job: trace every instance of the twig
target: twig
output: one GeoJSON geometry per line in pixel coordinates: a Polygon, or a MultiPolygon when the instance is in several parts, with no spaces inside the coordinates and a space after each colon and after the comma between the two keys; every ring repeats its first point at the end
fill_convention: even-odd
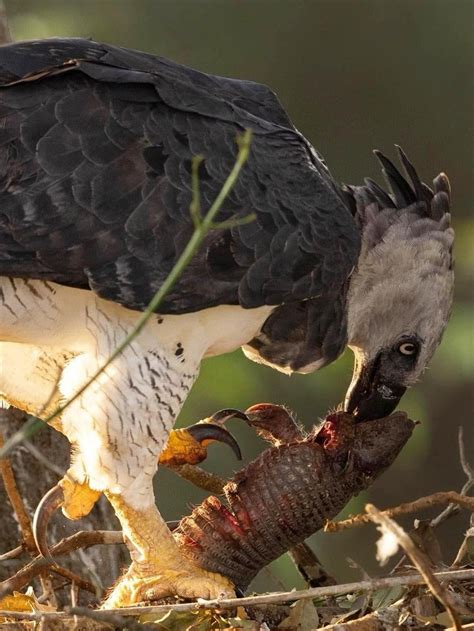
{"type": "MultiPolygon", "coordinates": [[[[460,492],[460,495],[467,495],[472,488],[474,488],[474,470],[467,460],[466,451],[464,443],[463,427],[461,425],[458,430],[458,441],[459,457],[462,469],[466,475],[467,479],[460,492]]],[[[436,528],[447,519],[459,510],[457,505],[453,504],[449,504],[438,516],[431,520],[431,527],[436,528]]]]}
{"type": "Polygon", "coordinates": [[[11,550],[1,555],[0,556],[0,562],[12,559],[14,559],[20,556],[25,550],[25,546],[22,544],[11,550]]]}
{"type": "MultiPolygon", "coordinates": [[[[13,508],[18,521],[25,547],[32,554],[36,553],[37,549],[34,539],[31,522],[17,487],[12,467],[10,461],[5,458],[0,458],[0,471],[5,487],[6,493],[13,508]]],[[[81,588],[91,592],[97,595],[97,588],[91,583],[77,576],[72,572],[60,566],[44,563],[44,558],[42,563],[37,563],[34,569],[34,573],[30,575],[27,581],[28,582],[35,576],[42,574],[47,570],[52,571],[68,579],[77,583],[81,588]]],[[[0,597],[4,594],[21,588],[25,583],[17,588],[17,582],[23,574],[21,569],[15,576],[0,583],[0,597]]],[[[25,566],[24,570],[31,568],[35,561],[33,561],[25,566]]],[[[0,448],[4,446],[3,437],[0,433],[0,448]]]]}
{"type": "MultiPolygon", "coordinates": [[[[424,577],[417,573],[409,574],[331,586],[294,591],[274,593],[248,597],[217,600],[206,600],[200,599],[196,602],[152,606],[132,607],[95,611],[96,616],[114,614],[118,614],[125,617],[146,614],[163,614],[171,610],[179,612],[192,611],[197,608],[214,609],[231,609],[236,607],[252,605],[253,606],[295,601],[303,599],[312,599],[344,595],[350,593],[360,593],[398,586],[422,585],[426,583],[424,577]]],[[[68,614],[64,612],[58,612],[30,613],[0,610],[0,617],[21,618],[28,620],[38,620],[42,614],[52,620],[59,620],[67,618],[68,614]]],[[[440,581],[465,580],[474,580],[474,568],[466,570],[460,570],[436,572],[434,576],[440,581]]]]}
{"type": "Polygon", "coordinates": [[[167,465],[168,468],[176,473],[181,477],[192,483],[196,486],[211,493],[218,494],[222,494],[227,480],[223,479],[216,475],[206,471],[198,466],[183,464],[185,465],[173,466],[167,465]]]}
{"type": "MultiPolygon", "coordinates": [[[[22,568],[15,574],[11,577],[0,583],[0,597],[14,590],[18,591],[28,584],[31,580],[43,572],[45,568],[50,569],[76,583],[81,589],[85,589],[95,594],[97,593],[97,586],[75,576],[73,573],[58,566],[52,566],[42,556],[38,556],[22,568]]],[[[120,531],[82,531],[62,540],[51,548],[51,555],[57,557],[79,549],[88,547],[99,544],[114,544],[123,543],[123,533],[120,531]]]]}
{"type": "Polygon", "coordinates": [[[88,618],[95,621],[112,625],[114,628],[135,630],[141,631],[146,630],[153,631],[157,631],[157,626],[154,624],[143,624],[130,618],[126,618],[118,613],[112,613],[102,610],[92,610],[85,607],[71,607],[64,610],[75,617],[79,616],[88,618]]]}
{"type": "MultiPolygon", "coordinates": [[[[4,446],[0,448],[0,457],[4,457],[25,439],[30,437],[61,414],[90,387],[121,354],[144,328],[151,316],[155,313],[165,297],[175,284],[192,259],[209,232],[220,227],[214,220],[223,203],[233,188],[248,157],[252,135],[251,130],[247,129],[242,135],[237,138],[239,149],[234,165],[213,203],[203,218],[193,215],[193,220],[195,228],[189,241],[168,275],[140,317],[131,331],[112,353],[103,365],[78,389],[74,395],[50,414],[43,420],[33,418],[27,421],[21,429],[11,436],[4,446]]],[[[232,226],[240,225],[242,221],[246,222],[251,219],[247,218],[231,220],[232,226]]],[[[193,173],[195,169],[194,165],[203,159],[197,155],[193,160],[193,173]]],[[[230,226],[229,222],[225,222],[225,229],[230,226]]]]}
{"type": "MultiPolygon", "coordinates": [[[[37,551],[34,539],[31,522],[16,484],[14,473],[10,461],[6,458],[0,458],[0,472],[5,488],[6,493],[16,516],[19,526],[24,544],[28,551],[33,552],[37,551]]],[[[4,441],[3,436],[0,432],[0,450],[4,445],[4,441]]]]}
{"type": "Polygon", "coordinates": [[[58,602],[53,583],[51,576],[44,576],[40,577],[41,586],[42,590],[42,594],[38,600],[41,602],[45,602],[56,609],[58,608],[58,602]]]}
{"type": "Polygon", "coordinates": [[[319,560],[313,551],[307,543],[303,542],[292,547],[289,551],[289,555],[293,561],[296,567],[306,582],[311,587],[320,587],[328,585],[334,585],[338,582],[332,576],[327,573],[319,560]]]}
{"type": "Polygon", "coordinates": [[[0,598],[14,591],[18,591],[28,584],[32,579],[46,571],[55,573],[75,583],[82,589],[88,591],[98,597],[99,590],[97,586],[86,580],[80,577],[71,571],[52,562],[42,557],[37,557],[19,570],[16,574],[0,583],[0,598]]]}
{"type": "MultiPolygon", "coordinates": [[[[463,507],[470,511],[474,511],[474,498],[452,491],[434,493],[431,495],[381,511],[385,516],[390,517],[406,514],[413,513],[436,505],[453,503],[463,507]]],[[[325,526],[325,532],[338,532],[349,528],[361,526],[372,521],[369,515],[363,513],[338,522],[328,521],[325,526]]]]}
{"type": "Polygon", "coordinates": [[[56,465],[43,455],[39,449],[32,443],[28,440],[23,441],[23,445],[32,456],[37,460],[44,466],[57,475],[61,477],[65,476],[65,471],[56,465]]]}
{"type": "Polygon", "coordinates": [[[105,588],[101,578],[97,570],[95,565],[92,560],[82,549],[78,549],[77,553],[82,563],[82,571],[88,573],[92,583],[96,586],[96,592],[104,593],[105,588]]]}
{"type": "Polygon", "coordinates": [[[466,476],[469,482],[474,482],[474,468],[470,464],[467,459],[465,446],[464,441],[464,433],[463,426],[460,426],[458,430],[458,444],[460,460],[461,465],[466,476]]]}
{"type": "Polygon", "coordinates": [[[461,623],[457,611],[457,605],[454,601],[449,591],[439,582],[430,566],[429,558],[415,544],[408,534],[394,521],[384,513],[371,504],[367,504],[365,508],[371,520],[375,523],[380,525],[383,531],[391,533],[396,539],[398,543],[404,550],[425,580],[426,583],[433,595],[437,598],[447,611],[451,619],[453,625],[457,631],[461,630],[461,623]]]}
{"type": "MultiPolygon", "coordinates": [[[[70,594],[71,608],[76,608],[78,605],[78,600],[79,590],[76,584],[73,582],[70,587],[70,594]]],[[[78,627],[78,616],[74,614],[73,615],[73,631],[77,631],[78,627]]]]}
{"type": "MultiPolygon", "coordinates": [[[[463,541],[459,549],[453,562],[452,563],[451,567],[455,567],[461,565],[464,558],[468,553],[468,542],[470,538],[474,538],[474,525],[472,525],[465,534],[463,541]]],[[[471,524],[474,524],[474,519],[471,517],[471,524]]]]}
{"type": "MultiPolygon", "coordinates": [[[[380,631],[387,629],[387,627],[382,620],[380,620],[376,612],[371,613],[356,619],[332,624],[326,626],[320,627],[320,631],[380,631]]],[[[397,625],[394,625],[388,628],[401,628],[397,625]]]]}

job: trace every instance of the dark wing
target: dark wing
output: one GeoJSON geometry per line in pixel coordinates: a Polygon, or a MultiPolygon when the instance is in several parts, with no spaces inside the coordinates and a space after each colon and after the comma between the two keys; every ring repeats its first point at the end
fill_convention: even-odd
{"type": "Polygon", "coordinates": [[[160,309],[164,313],[190,312],[219,304],[240,304],[245,307],[272,305],[343,293],[344,284],[358,257],[360,235],[340,190],[309,143],[295,130],[274,94],[265,85],[207,75],[154,56],[81,39],[26,42],[0,48],[0,274],[43,279],[94,290],[99,295],[133,309],[143,309],[164,280],[193,232],[189,212],[191,197],[191,157],[203,154],[200,176],[203,210],[211,205],[233,165],[237,154],[236,136],[248,127],[254,132],[250,157],[218,217],[222,220],[257,213],[253,223],[211,234],[160,309]]]}

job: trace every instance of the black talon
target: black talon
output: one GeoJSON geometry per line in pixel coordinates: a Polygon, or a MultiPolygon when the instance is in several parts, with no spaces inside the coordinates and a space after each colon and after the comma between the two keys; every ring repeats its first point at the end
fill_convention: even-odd
{"type": "Polygon", "coordinates": [[[243,420],[248,421],[248,418],[246,414],[238,409],[229,408],[227,409],[222,409],[216,412],[210,417],[209,416],[209,421],[216,424],[221,425],[225,424],[226,421],[232,418],[238,418],[243,420]]]}
{"type": "Polygon", "coordinates": [[[36,545],[39,552],[43,557],[51,559],[51,556],[47,541],[47,527],[52,516],[62,505],[64,501],[64,494],[62,489],[58,484],[49,490],[42,498],[36,509],[33,521],[33,534],[36,545]]]}
{"type": "Polygon", "coordinates": [[[226,444],[231,448],[238,460],[242,459],[240,447],[234,437],[224,428],[219,425],[211,423],[198,423],[190,427],[186,428],[193,438],[200,443],[202,443],[207,440],[218,441],[226,444]]]}

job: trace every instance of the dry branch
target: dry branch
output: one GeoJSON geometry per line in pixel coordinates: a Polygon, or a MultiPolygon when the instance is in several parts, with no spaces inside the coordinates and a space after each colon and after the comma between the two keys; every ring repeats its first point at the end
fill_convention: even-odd
{"type": "MultiPolygon", "coordinates": [[[[31,580],[40,574],[46,569],[53,571],[69,579],[80,587],[94,594],[97,594],[97,587],[88,581],[85,581],[70,571],[50,563],[41,556],[38,556],[22,568],[12,577],[0,583],[0,598],[9,593],[20,590],[31,582],[31,580]]],[[[114,544],[123,543],[123,535],[121,531],[81,531],[61,541],[51,548],[51,554],[55,557],[66,554],[79,549],[101,544],[114,544]]]]}
{"type": "Polygon", "coordinates": [[[167,467],[176,473],[181,477],[198,487],[210,493],[219,494],[223,494],[223,488],[228,481],[214,474],[210,473],[195,465],[183,464],[185,465],[173,466],[168,465],[167,467]]]}
{"type": "Polygon", "coordinates": [[[461,628],[461,623],[458,616],[458,605],[453,599],[451,594],[442,583],[439,582],[430,566],[430,562],[428,558],[415,544],[408,534],[394,521],[384,513],[371,504],[367,504],[365,508],[371,521],[381,526],[382,530],[391,533],[419,571],[432,593],[441,603],[449,614],[455,629],[459,631],[461,628]]]}
{"type": "Polygon", "coordinates": [[[315,554],[309,545],[304,542],[292,547],[289,551],[289,555],[308,586],[313,587],[320,587],[328,585],[334,585],[338,582],[332,576],[328,574],[315,554]]]}
{"type": "MultiPolygon", "coordinates": [[[[426,585],[424,577],[417,573],[408,574],[337,585],[324,587],[273,593],[247,597],[217,600],[206,600],[200,599],[196,602],[160,605],[154,606],[141,606],[96,611],[97,617],[101,615],[117,614],[123,616],[131,616],[147,614],[164,614],[170,610],[178,612],[192,611],[197,608],[212,609],[231,609],[239,607],[254,606],[296,601],[303,599],[311,599],[324,598],[330,596],[339,596],[352,593],[361,593],[399,586],[426,585]]],[[[35,613],[15,612],[0,610],[0,617],[30,620],[39,620],[42,616],[46,619],[57,620],[64,620],[71,616],[65,612],[35,613]]],[[[461,581],[474,579],[474,569],[440,571],[433,574],[439,581],[461,581]]]]}
{"type": "MultiPolygon", "coordinates": [[[[474,468],[469,463],[467,459],[462,426],[460,426],[458,430],[458,444],[460,464],[467,478],[467,480],[460,491],[460,495],[466,496],[473,487],[474,489],[474,468]]],[[[431,527],[436,528],[447,519],[459,510],[458,506],[455,504],[450,504],[436,517],[431,520],[431,527]]]]}
{"type": "Polygon", "coordinates": [[[25,546],[22,544],[0,555],[0,562],[17,558],[22,555],[25,550],[25,546]]]}
{"type": "Polygon", "coordinates": [[[110,625],[115,629],[129,629],[132,631],[142,631],[146,630],[153,631],[157,631],[157,625],[153,624],[143,624],[138,622],[131,618],[127,618],[117,613],[110,613],[102,610],[96,611],[83,607],[71,607],[66,609],[66,612],[73,616],[78,617],[88,618],[97,622],[104,623],[110,625]]]}
{"type": "MultiPolygon", "coordinates": [[[[435,506],[445,504],[458,505],[474,513],[474,498],[452,491],[445,491],[432,494],[404,504],[381,511],[386,517],[392,517],[412,513],[435,506]]],[[[325,527],[325,532],[338,532],[349,528],[361,526],[372,521],[368,514],[364,513],[337,522],[328,521],[325,527]]]]}
{"type": "MultiPolygon", "coordinates": [[[[13,470],[9,459],[5,458],[0,458],[0,472],[8,498],[16,516],[20,529],[24,544],[27,550],[31,552],[36,552],[36,545],[34,539],[30,518],[27,512],[20,494],[18,490],[13,470]]],[[[3,435],[0,432],[0,450],[4,444],[3,435]]]]}
{"type": "Polygon", "coordinates": [[[24,566],[14,575],[10,578],[0,583],[0,598],[15,591],[19,591],[31,582],[36,577],[47,572],[53,572],[67,579],[69,582],[74,583],[80,588],[87,591],[99,597],[98,591],[100,591],[96,585],[82,578],[73,572],[41,557],[37,557],[33,560],[24,566]]]}

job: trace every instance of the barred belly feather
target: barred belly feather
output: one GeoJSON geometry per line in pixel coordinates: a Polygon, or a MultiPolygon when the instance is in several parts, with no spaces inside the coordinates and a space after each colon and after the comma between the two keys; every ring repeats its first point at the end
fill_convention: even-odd
{"type": "MultiPolygon", "coordinates": [[[[158,457],[188,393],[198,375],[200,363],[203,357],[235,349],[253,336],[270,312],[270,307],[247,310],[234,306],[222,306],[180,316],[153,316],[145,329],[86,391],[63,412],[57,426],[72,444],[72,458],[69,473],[78,483],[87,482],[91,489],[119,494],[132,506],[139,509],[153,502],[152,479],[157,467],[158,457]]],[[[67,401],[104,363],[133,327],[139,316],[136,312],[97,297],[93,292],[40,281],[0,278],[0,307],[2,315],[0,331],[0,358],[5,366],[8,359],[9,371],[1,370],[0,395],[7,401],[44,419],[51,410],[51,402],[67,401]]]]}

